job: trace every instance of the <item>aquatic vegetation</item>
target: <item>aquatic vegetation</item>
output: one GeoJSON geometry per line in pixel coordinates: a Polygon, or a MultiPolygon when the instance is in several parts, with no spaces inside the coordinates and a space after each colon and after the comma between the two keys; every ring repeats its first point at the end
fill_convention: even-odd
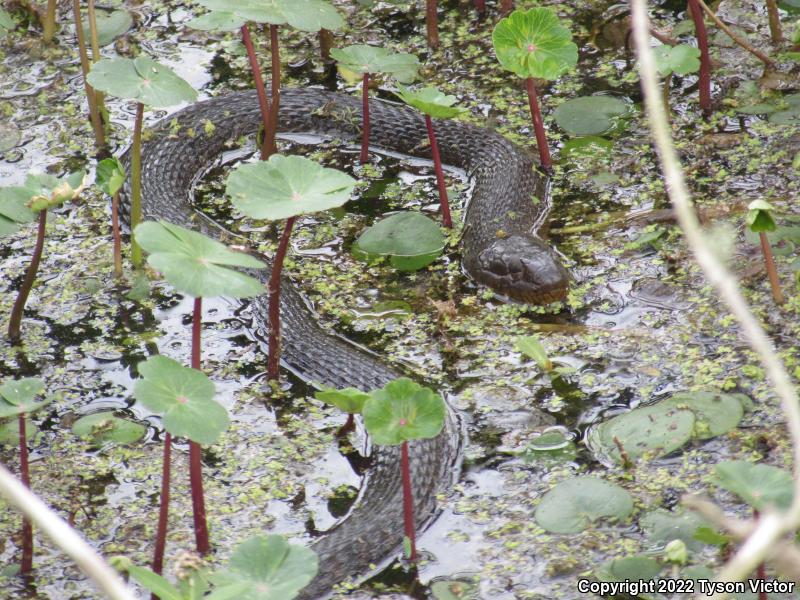
{"type": "Polygon", "coordinates": [[[711,110],[711,62],[709,53],[708,38],[703,16],[703,12],[697,0],[688,0],[688,8],[691,16],[694,22],[695,29],[695,33],[700,54],[699,87],[699,103],[702,110],[707,116],[711,110]]]}
{"type": "Polygon", "coordinates": [[[76,436],[89,441],[96,446],[101,447],[111,444],[130,444],[141,440],[146,431],[146,427],[140,423],[116,416],[113,411],[101,411],[86,415],[76,420],[72,427],[72,431],[76,436]]]}
{"type": "Polygon", "coordinates": [[[530,335],[517,338],[515,345],[515,349],[534,360],[541,369],[546,372],[552,371],[554,367],[553,363],[548,355],[546,350],[537,336],[530,335]]]}
{"type": "Polygon", "coordinates": [[[381,220],[369,227],[361,233],[352,248],[354,256],[370,260],[387,257],[392,267],[401,271],[415,271],[426,267],[442,254],[445,246],[445,238],[440,228],[432,220],[417,212],[402,211],[381,220]]]}
{"type": "MultiPolygon", "coordinates": [[[[91,69],[92,64],[98,62],[100,58],[94,7],[93,0],[88,1],[88,13],[90,37],[92,45],[92,58],[90,62],[86,42],[86,33],[83,25],[80,4],[79,0],[73,0],[72,4],[76,35],[76,40],[78,47],[85,91],[89,110],[89,114],[95,136],[95,148],[100,153],[104,153],[106,149],[106,130],[103,117],[105,111],[103,95],[96,91],[88,80],[88,75],[91,69]]],[[[47,21],[49,23],[51,3],[53,11],[52,16],[55,19],[55,4],[52,0],[48,0],[48,16],[47,21]]],[[[45,42],[48,41],[49,26],[45,25],[45,42]]]]}
{"type": "Polygon", "coordinates": [[[362,414],[364,404],[369,397],[369,394],[355,388],[346,388],[342,389],[324,389],[315,393],[315,398],[335,406],[348,414],[348,418],[346,422],[338,431],[338,435],[343,435],[354,428],[354,414],[362,414]]]}
{"type": "Polygon", "coordinates": [[[111,212],[112,222],[113,247],[115,276],[122,277],[121,239],[119,217],[119,192],[128,176],[121,162],[115,158],[108,158],[99,162],[97,166],[95,183],[104,193],[112,197],[112,208],[111,212]]]}
{"type": "Polygon", "coordinates": [[[748,206],[748,212],[745,219],[750,231],[757,233],[759,237],[766,270],[775,302],[780,305],[785,301],[767,233],[776,230],[776,224],[771,214],[773,206],[764,200],[754,200],[748,206]]]}
{"type": "Polygon", "coordinates": [[[633,510],[633,500],[628,492],[616,485],[595,477],[581,476],[562,481],[544,495],[535,512],[535,517],[538,524],[548,531],[555,533],[578,533],[600,519],[610,519],[618,521],[626,518],[633,510]]]}

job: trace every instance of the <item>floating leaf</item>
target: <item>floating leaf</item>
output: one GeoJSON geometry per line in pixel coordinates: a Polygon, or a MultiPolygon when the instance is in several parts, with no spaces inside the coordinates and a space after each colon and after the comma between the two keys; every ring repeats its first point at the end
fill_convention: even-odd
{"type": "Polygon", "coordinates": [[[657,68],[661,76],[666,76],[672,73],[683,75],[693,73],[699,70],[700,66],[700,50],[696,47],[685,44],[680,44],[673,46],[665,44],[652,49],[656,62],[657,68]]]}
{"type": "Polygon", "coordinates": [[[771,508],[786,510],[791,504],[793,496],[793,481],[790,473],[782,469],[770,465],[756,464],[744,461],[726,461],[717,464],[714,469],[715,473],[714,477],[716,484],[736,494],[756,510],[761,511],[771,508]]]}
{"type": "Polygon", "coordinates": [[[560,152],[563,158],[579,158],[602,157],[607,156],[611,151],[613,147],[613,143],[609,140],[598,136],[590,135],[566,140],[563,145],[560,152]]]}
{"type": "Polygon", "coordinates": [[[535,78],[554,80],[577,64],[578,48],[571,40],[571,32],[561,24],[556,14],[550,8],[534,8],[529,10],[516,10],[498,22],[492,34],[493,45],[499,62],[506,69],[523,78],[535,78]]]}
{"type": "MultiPolygon", "coordinates": [[[[115,10],[111,11],[103,10],[95,10],[98,38],[98,42],[101,47],[112,43],[116,38],[129,30],[133,24],[133,20],[129,12],[125,10],[115,10]]],[[[84,13],[83,25],[84,35],[88,40],[90,36],[90,29],[88,23],[88,14],[84,13]]]]}
{"type": "Polygon", "coordinates": [[[576,98],[565,102],[556,108],[553,115],[558,125],[566,131],[574,135],[580,136],[605,134],[619,128],[624,120],[631,115],[631,106],[626,102],[611,95],[594,95],[576,98]]]}
{"type": "Polygon", "coordinates": [[[648,545],[656,547],[662,547],[672,540],[678,539],[682,541],[693,551],[698,551],[702,548],[702,544],[696,537],[697,530],[707,525],[707,521],[697,514],[692,512],[686,512],[676,513],[667,511],[663,509],[658,509],[645,515],[639,519],[639,524],[645,533],[648,545]]]}
{"type": "Polygon", "coordinates": [[[401,85],[398,85],[398,92],[395,93],[407,104],[419,110],[432,118],[441,119],[456,117],[466,111],[465,108],[453,106],[458,100],[455,96],[446,95],[437,88],[432,86],[428,86],[417,90],[412,90],[401,85]]]}
{"type": "Polygon", "coordinates": [[[745,220],[750,230],[756,233],[774,231],[776,228],[776,224],[771,214],[773,206],[764,200],[754,200],[748,206],[748,212],[746,215],[745,220]]]}
{"type": "Polygon", "coordinates": [[[103,58],[93,66],[87,78],[88,83],[99,91],[124,99],[134,100],[155,108],[163,108],[186,102],[194,101],[198,93],[184,80],[167,67],[144,56],[140,56],[134,59],[120,58],[103,58]]]}
{"type": "Polygon", "coordinates": [[[44,382],[38,378],[23,378],[15,380],[6,380],[0,387],[0,418],[18,415],[24,413],[30,414],[52,402],[52,397],[37,402],[35,398],[44,392],[44,382]]]}
{"type": "Polygon", "coordinates": [[[540,368],[545,371],[549,371],[553,369],[553,365],[544,347],[536,336],[531,335],[527,336],[522,336],[517,338],[515,344],[515,349],[524,354],[535,361],[540,368]]]}
{"type": "Polygon", "coordinates": [[[259,295],[264,292],[264,287],[257,279],[226,267],[235,266],[251,268],[264,268],[264,263],[244,253],[231,250],[222,244],[194,231],[163,221],[148,221],[138,225],[134,231],[136,241],[149,253],[148,262],[152,267],[164,274],[170,284],[180,291],[194,297],[224,296],[241,298],[259,295]]]}
{"type": "Polygon", "coordinates": [[[390,75],[402,83],[409,83],[416,79],[419,66],[419,61],[416,56],[406,53],[398,53],[382,47],[366,45],[352,45],[341,49],[335,48],[330,50],[331,57],[335,59],[340,67],[355,73],[368,73],[372,74],[379,73],[390,75]]]}
{"type": "Polygon", "coordinates": [[[188,21],[186,25],[192,28],[204,31],[232,31],[239,30],[247,21],[247,19],[233,12],[221,11],[212,11],[188,21]]]}
{"type": "Polygon", "coordinates": [[[186,597],[182,594],[167,580],[163,577],[146,568],[139,567],[134,565],[128,565],[125,570],[143,587],[155,595],[161,600],[186,600],[186,597]]]}
{"type": "Polygon", "coordinates": [[[316,554],[310,549],[300,546],[288,544],[282,536],[276,535],[252,537],[241,544],[235,549],[230,559],[226,570],[215,572],[210,578],[216,587],[207,600],[292,600],[311,581],[318,571],[318,560],[316,554]]]}
{"type": "Polygon", "coordinates": [[[126,174],[123,164],[116,158],[108,158],[99,162],[96,171],[95,183],[106,195],[113,196],[122,186],[126,178],[126,174]]]}
{"type": "Polygon", "coordinates": [[[623,519],[629,515],[633,509],[633,502],[628,492],[616,485],[594,477],[582,476],[563,481],[545,494],[535,512],[535,519],[543,528],[554,533],[579,533],[601,518],[623,519]]]}
{"type": "Polygon", "coordinates": [[[2,8],[0,8],[0,34],[4,34],[16,28],[17,24],[12,17],[11,14],[2,8]]]}
{"type": "Polygon", "coordinates": [[[660,403],[666,406],[673,406],[680,409],[687,408],[693,412],[696,416],[694,435],[702,440],[724,434],[736,427],[744,415],[744,408],[741,401],[736,397],[729,394],[699,391],[675,394],[668,399],[660,403]]]}
{"type": "Polygon", "coordinates": [[[428,388],[423,387],[407,378],[400,378],[387,384],[381,389],[373,391],[363,407],[364,424],[374,443],[381,445],[396,445],[409,440],[432,438],[439,434],[444,424],[446,408],[443,400],[440,395],[428,388]]]}
{"type": "Polygon", "coordinates": [[[595,573],[598,580],[606,582],[628,581],[651,580],[655,580],[663,567],[654,559],[643,555],[635,555],[609,561],[600,567],[595,573]]]}
{"type": "Polygon", "coordinates": [[[349,414],[361,414],[364,404],[370,396],[366,393],[360,390],[353,388],[346,388],[342,389],[331,389],[315,392],[315,398],[332,405],[349,414]]]}
{"type": "Polygon", "coordinates": [[[143,379],[137,380],[134,389],[134,396],[147,408],[157,414],[163,414],[163,426],[172,436],[184,437],[200,444],[213,444],[227,428],[229,423],[227,412],[223,406],[213,400],[214,386],[205,374],[198,370],[185,367],[173,360],[156,354],[138,365],[138,370],[143,379]]]}
{"type": "Polygon", "coordinates": [[[335,169],[325,168],[313,161],[299,156],[286,156],[275,154],[266,161],[240,165],[229,175],[226,186],[226,192],[240,211],[253,218],[275,220],[326,210],[341,206],[348,201],[356,182],[352,177],[335,169]]]}
{"type": "Polygon", "coordinates": [[[0,153],[3,153],[15,147],[20,143],[22,136],[21,130],[15,125],[11,123],[0,123],[0,153]]]}
{"type": "Polygon", "coordinates": [[[397,270],[410,271],[421,269],[431,263],[442,253],[445,243],[445,237],[437,223],[417,212],[400,212],[381,220],[364,231],[354,244],[353,251],[358,257],[390,257],[390,262],[397,270]]]}
{"type": "Polygon", "coordinates": [[[72,426],[72,433],[79,437],[88,439],[97,446],[109,442],[120,444],[131,444],[141,439],[146,431],[146,426],[131,420],[118,417],[111,411],[102,411],[80,417],[72,426]]]}
{"type": "MultiPolygon", "coordinates": [[[[322,0],[198,0],[199,4],[213,11],[235,14],[243,20],[276,25],[288,24],[292,27],[305,31],[315,32],[321,29],[338,30],[344,25],[344,21],[333,5],[322,0]]],[[[220,21],[230,23],[229,17],[219,17],[220,21]]]]}
{"type": "MultiPolygon", "coordinates": [[[[0,445],[17,446],[19,443],[19,425],[18,418],[8,419],[9,420],[0,419],[0,445]]],[[[25,422],[25,433],[26,441],[30,441],[36,434],[37,430],[31,419],[26,417],[25,422]]]]}

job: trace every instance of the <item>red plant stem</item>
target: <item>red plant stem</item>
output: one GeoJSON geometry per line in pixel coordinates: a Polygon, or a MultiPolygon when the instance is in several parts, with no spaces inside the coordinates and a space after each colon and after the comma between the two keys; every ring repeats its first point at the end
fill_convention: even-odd
{"type": "Polygon", "coordinates": [[[699,96],[700,106],[704,113],[710,113],[711,109],[710,79],[711,73],[711,68],[707,35],[703,16],[703,12],[697,0],[688,0],[688,4],[689,10],[694,21],[696,36],[700,53],[699,90],[699,96]]]}
{"type": "Polygon", "coordinates": [[[769,241],[765,232],[759,232],[759,236],[763,255],[765,260],[765,264],[774,300],[779,305],[784,303],[784,297],[782,291],[769,241]]]}
{"type": "MultiPolygon", "coordinates": [[[[144,106],[142,102],[137,103],[131,152],[131,202],[130,227],[132,231],[141,221],[141,152],[142,138],[143,116],[144,106]]],[[[135,236],[131,236],[131,257],[133,265],[137,268],[141,267],[142,263],[142,251],[135,239],[135,236]]]]}
{"type": "Polygon", "coordinates": [[[278,34],[278,25],[270,25],[271,70],[271,103],[270,122],[271,126],[267,140],[269,143],[269,152],[268,156],[277,152],[276,137],[278,122],[280,99],[280,82],[281,76],[278,34]]]}
{"type": "Polygon", "coordinates": [[[501,5],[500,12],[504,15],[509,13],[513,10],[514,6],[513,0],[502,0],[501,5]]]}
{"type": "Polygon", "coordinates": [[[366,164],[368,161],[369,135],[370,131],[369,108],[369,83],[370,77],[369,73],[364,73],[362,80],[362,143],[360,157],[360,164],[366,164]]]}
{"type": "MultiPolygon", "coordinates": [[[[162,476],[160,502],[156,539],[152,569],[156,574],[162,574],[168,524],[170,492],[171,464],[171,435],[167,432],[165,432],[164,444],[162,462],[162,476]]],[[[153,594],[150,599],[155,600],[157,597],[153,594]]]]}
{"type": "Polygon", "coordinates": [[[426,114],[425,118],[434,164],[440,200],[443,225],[448,228],[452,228],[452,223],[447,194],[440,155],[431,117],[426,114]]]}
{"type": "Polygon", "coordinates": [[[268,380],[278,380],[279,376],[280,352],[280,285],[282,268],[295,218],[290,216],[286,222],[274,259],[268,286],[269,297],[268,310],[269,327],[268,346],[268,380]]]}
{"type": "MultiPolygon", "coordinates": [[[[23,518],[22,523],[22,553],[20,571],[23,575],[32,572],[33,550],[33,535],[31,522],[27,518],[23,518]]],[[[26,426],[25,422],[26,414],[23,412],[18,415],[19,431],[20,459],[20,475],[23,485],[30,489],[30,482],[28,452],[26,434],[26,426]]]]}
{"type": "Polygon", "coordinates": [[[241,28],[242,39],[247,52],[257,93],[264,131],[264,141],[261,148],[261,159],[263,160],[269,157],[269,149],[267,143],[268,134],[270,127],[271,120],[270,115],[270,107],[265,88],[260,68],[248,27],[245,23],[241,28]]]}
{"type": "Polygon", "coordinates": [[[18,294],[11,312],[8,330],[8,337],[12,343],[16,343],[20,340],[21,328],[21,324],[24,308],[36,277],[43,250],[46,225],[46,210],[42,210],[39,214],[37,237],[33,254],[18,294]]]}
{"type": "Polygon", "coordinates": [[[435,49],[439,47],[438,15],[437,8],[437,0],[426,0],[426,27],[427,43],[430,48],[435,49]]]}
{"type": "MultiPolygon", "coordinates": [[[[200,444],[190,440],[189,446],[190,450],[189,460],[190,472],[190,480],[193,510],[196,545],[197,552],[204,555],[209,553],[210,547],[205,508],[202,477],[202,461],[200,444]]],[[[200,370],[201,335],[202,313],[202,297],[194,298],[194,308],[192,330],[192,341],[191,368],[200,370]]]]}
{"type": "Polygon", "coordinates": [[[403,508],[405,536],[409,539],[410,545],[410,556],[407,558],[411,561],[415,561],[417,557],[416,551],[415,530],[411,481],[408,450],[408,442],[404,441],[401,446],[401,463],[403,494],[403,508]]]}
{"type": "Polygon", "coordinates": [[[479,14],[481,14],[485,13],[486,9],[486,7],[485,0],[474,0],[474,6],[476,10],[479,14]]]}
{"type": "Polygon", "coordinates": [[[348,417],[346,423],[337,430],[336,435],[338,437],[344,437],[348,433],[353,430],[354,430],[355,426],[354,416],[352,413],[348,413],[348,417]]]}
{"type": "Polygon", "coordinates": [[[119,191],[113,195],[112,202],[112,221],[113,243],[114,267],[115,276],[121,277],[122,273],[121,240],[119,221],[119,191]]]}
{"type": "Polygon", "coordinates": [[[771,41],[774,44],[779,44],[783,39],[781,24],[776,0],[766,0],[771,41]]]}
{"type": "Polygon", "coordinates": [[[323,62],[331,62],[330,51],[333,46],[334,37],[331,31],[323,28],[319,32],[318,36],[320,45],[320,56],[323,62]]]}
{"type": "Polygon", "coordinates": [[[552,167],[552,163],[550,155],[545,131],[538,101],[537,92],[533,78],[526,78],[526,86],[528,95],[530,111],[534,127],[541,163],[543,168],[549,171],[552,167]]]}

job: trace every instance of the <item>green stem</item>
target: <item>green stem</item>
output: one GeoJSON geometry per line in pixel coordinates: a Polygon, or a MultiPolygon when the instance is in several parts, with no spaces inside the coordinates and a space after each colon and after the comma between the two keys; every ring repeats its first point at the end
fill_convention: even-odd
{"type": "MultiPolygon", "coordinates": [[[[95,4],[94,0],[87,0],[87,14],[89,26],[92,51],[92,56],[91,60],[93,64],[97,63],[101,57],[99,45],[99,36],[97,26],[95,4]]],[[[108,133],[107,129],[108,123],[104,117],[105,107],[104,101],[105,95],[101,92],[95,89],[95,98],[96,106],[101,122],[103,126],[104,134],[108,133]]]]}
{"type": "Polygon", "coordinates": [[[119,191],[112,196],[112,221],[113,243],[114,271],[116,277],[118,278],[122,276],[121,237],[119,222],[119,191]]]}
{"type": "Polygon", "coordinates": [[[73,12],[76,30],[76,34],[83,77],[86,96],[89,107],[89,112],[90,118],[95,135],[95,144],[98,151],[102,151],[105,146],[105,133],[96,100],[95,92],[91,85],[87,82],[87,77],[90,70],[90,64],[82,23],[79,0],[73,0],[73,12]]]}
{"type": "MultiPolygon", "coordinates": [[[[131,213],[130,217],[131,231],[141,222],[141,149],[144,105],[141,103],[137,103],[132,146],[131,151],[131,213]]],[[[142,250],[136,241],[134,236],[131,237],[131,256],[133,265],[137,268],[141,267],[142,263],[142,250]]]]}
{"type": "Polygon", "coordinates": [[[13,343],[20,342],[21,324],[24,308],[33,285],[38,269],[43,250],[44,239],[45,235],[47,210],[40,210],[39,215],[37,237],[33,254],[21,287],[11,312],[8,330],[8,338],[13,343]]]}
{"type": "Polygon", "coordinates": [[[46,15],[43,26],[43,42],[46,44],[50,44],[53,40],[55,34],[56,22],[56,16],[57,0],[48,0],[46,15]]]}

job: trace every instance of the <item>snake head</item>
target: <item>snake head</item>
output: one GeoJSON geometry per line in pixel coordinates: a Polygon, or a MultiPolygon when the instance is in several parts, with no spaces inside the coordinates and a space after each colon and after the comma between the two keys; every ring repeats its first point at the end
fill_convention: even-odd
{"type": "Polygon", "coordinates": [[[480,252],[471,271],[476,280],[492,288],[498,293],[518,301],[533,304],[545,304],[563,299],[566,295],[569,284],[569,275],[549,245],[540,239],[532,236],[513,235],[506,238],[498,239],[487,248],[480,252]]]}

